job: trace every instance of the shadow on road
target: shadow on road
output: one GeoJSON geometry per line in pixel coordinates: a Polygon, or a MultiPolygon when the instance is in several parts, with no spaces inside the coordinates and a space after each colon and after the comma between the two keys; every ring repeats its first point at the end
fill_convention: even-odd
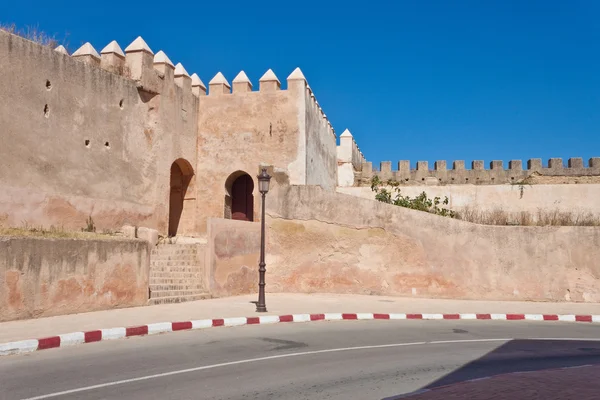
{"type": "MultiPolygon", "coordinates": [[[[433,389],[465,381],[509,373],[534,371],[591,365],[600,365],[600,341],[572,340],[529,340],[515,339],[504,344],[476,360],[472,361],[424,387],[420,390],[433,389]]],[[[402,398],[412,398],[406,395],[388,397],[382,400],[392,400],[402,398]]],[[[494,387],[489,387],[489,395],[493,397],[494,387]]],[[[569,387],[573,382],[565,381],[564,386],[569,387]]],[[[465,398],[468,398],[469,394],[464,392],[465,398]]]]}

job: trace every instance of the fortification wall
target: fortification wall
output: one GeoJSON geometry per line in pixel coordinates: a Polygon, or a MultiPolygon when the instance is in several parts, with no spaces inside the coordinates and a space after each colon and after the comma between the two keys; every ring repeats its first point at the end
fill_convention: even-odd
{"type": "Polygon", "coordinates": [[[587,168],[584,164],[582,158],[570,158],[565,168],[562,158],[550,158],[544,168],[541,159],[531,159],[527,161],[527,168],[523,169],[522,160],[511,160],[508,164],[508,169],[504,169],[504,162],[498,160],[490,162],[489,169],[484,169],[484,160],[472,161],[470,169],[465,169],[465,162],[461,160],[452,162],[452,169],[448,169],[445,161],[435,161],[433,170],[429,169],[428,161],[418,161],[415,169],[410,169],[410,161],[406,160],[399,161],[397,170],[392,170],[392,165],[390,161],[381,162],[379,171],[373,169],[372,163],[368,162],[363,165],[361,174],[357,175],[356,185],[369,185],[373,176],[377,176],[383,180],[392,179],[407,184],[434,183],[445,184],[499,184],[519,182],[532,175],[573,177],[588,176],[600,176],[600,158],[589,158],[587,168]]]}
{"type": "MultiPolygon", "coordinates": [[[[520,186],[507,184],[499,185],[466,185],[449,185],[427,186],[403,185],[399,187],[403,196],[409,196],[413,198],[424,192],[430,198],[439,197],[443,200],[447,196],[450,203],[444,207],[458,211],[471,210],[481,212],[489,212],[502,211],[516,215],[522,212],[528,212],[532,218],[536,220],[539,210],[547,213],[555,211],[570,213],[574,216],[584,216],[591,214],[600,218],[600,184],[541,184],[523,185],[522,196],[520,186]]],[[[337,192],[372,200],[375,199],[375,194],[370,187],[362,186],[360,187],[338,187],[337,192]]]]}
{"type": "Polygon", "coordinates": [[[330,190],[334,190],[337,185],[337,156],[336,137],[334,129],[316,100],[315,96],[310,87],[308,87],[305,97],[306,133],[306,163],[307,169],[306,184],[311,185],[318,185],[330,190]]]}
{"type": "Polygon", "coordinates": [[[154,55],[140,37],[123,52],[115,41],[110,44],[100,54],[88,43],[69,56],[62,47],[54,50],[0,30],[0,122],[3,144],[0,148],[0,224],[19,227],[24,221],[31,225],[53,225],[78,230],[86,225],[86,220],[91,214],[98,229],[116,229],[124,224],[143,225],[165,232],[168,220],[170,166],[176,159],[183,158],[192,163],[196,158],[196,126],[198,101],[185,77],[174,78],[174,68],[162,62],[154,63],[154,55]]]}
{"type": "Polygon", "coordinates": [[[148,292],[149,250],[147,241],[137,240],[55,239],[31,237],[0,237],[0,317],[0,321],[68,314],[143,305],[147,304],[148,292]]]}
{"type": "Polygon", "coordinates": [[[276,187],[267,202],[268,214],[267,290],[274,292],[280,291],[349,293],[468,299],[600,302],[600,227],[507,227],[478,225],[338,193],[331,193],[312,186],[276,187]]]}
{"type": "Polygon", "coordinates": [[[198,202],[196,228],[198,232],[206,232],[206,218],[227,216],[228,197],[231,189],[228,185],[240,174],[247,173],[252,177],[254,184],[254,220],[259,221],[260,196],[255,173],[259,164],[273,164],[283,166],[294,184],[305,184],[309,181],[321,184],[333,190],[335,186],[335,168],[325,171],[331,160],[331,153],[335,147],[333,133],[323,128],[330,126],[326,120],[315,121],[306,80],[298,68],[287,79],[287,89],[283,91],[279,80],[270,69],[259,81],[259,90],[255,92],[249,78],[242,71],[233,81],[233,88],[222,74],[218,73],[209,83],[209,95],[200,97],[198,125],[198,149],[197,172],[202,178],[202,188],[198,192],[198,202]],[[306,160],[310,157],[314,161],[309,167],[306,160]]]}

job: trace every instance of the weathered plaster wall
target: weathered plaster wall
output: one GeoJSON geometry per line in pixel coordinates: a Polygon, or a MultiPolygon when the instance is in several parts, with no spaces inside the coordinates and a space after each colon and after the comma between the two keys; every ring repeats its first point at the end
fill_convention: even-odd
{"type": "Polygon", "coordinates": [[[330,193],[318,187],[289,186],[276,189],[270,196],[268,204],[268,245],[267,249],[268,291],[326,292],[399,295],[466,299],[564,301],[600,301],[600,229],[592,227],[504,227],[479,225],[433,215],[339,193],[330,193]]]}
{"type": "Polygon", "coordinates": [[[260,254],[260,223],[215,218],[208,218],[208,237],[207,258],[209,289],[212,296],[227,296],[253,293],[257,293],[258,283],[258,265],[260,254]]]}
{"type": "Polygon", "coordinates": [[[0,321],[59,315],[133,306],[145,305],[148,298],[148,283],[149,251],[147,242],[139,240],[98,240],[56,239],[25,237],[0,237],[0,321]]]}
{"type": "MultiPolygon", "coordinates": [[[[177,158],[184,158],[193,163],[196,157],[197,98],[174,85],[172,76],[160,79],[155,76],[160,94],[152,94],[138,90],[134,80],[115,74],[0,30],[0,121],[2,140],[0,151],[0,224],[15,226],[25,221],[32,225],[55,225],[76,229],[84,227],[86,218],[91,215],[99,229],[115,229],[126,223],[146,226],[167,231],[170,166],[177,158]]],[[[151,68],[147,73],[157,74],[151,68]]]]}
{"type": "Polygon", "coordinates": [[[196,230],[201,233],[206,232],[206,222],[208,217],[224,217],[224,212],[226,191],[225,186],[227,178],[233,173],[243,171],[251,176],[254,182],[254,221],[259,219],[258,208],[260,201],[256,176],[258,164],[265,163],[285,166],[297,183],[304,183],[305,175],[305,150],[298,144],[303,142],[305,137],[299,126],[299,104],[304,95],[304,89],[292,86],[287,90],[237,92],[225,94],[211,93],[207,96],[201,97],[199,106],[197,174],[202,177],[197,194],[197,210],[196,230]]]}
{"type": "Polygon", "coordinates": [[[306,96],[306,102],[305,106],[306,112],[306,184],[313,185],[319,185],[328,190],[334,190],[337,183],[337,156],[336,137],[334,132],[326,117],[319,109],[317,104],[310,96],[306,96]]]}
{"type": "MultiPolygon", "coordinates": [[[[512,213],[524,211],[530,212],[534,218],[539,209],[550,211],[555,210],[577,214],[584,214],[591,213],[600,217],[600,184],[562,184],[553,185],[535,184],[533,185],[524,185],[522,198],[519,186],[515,185],[453,185],[431,186],[400,186],[401,194],[406,196],[415,197],[424,191],[431,199],[438,196],[443,200],[446,195],[449,200],[448,208],[459,211],[468,208],[475,210],[488,211],[501,210],[512,213]]],[[[343,193],[367,199],[374,199],[375,194],[370,187],[338,187],[336,191],[343,193]]]]}

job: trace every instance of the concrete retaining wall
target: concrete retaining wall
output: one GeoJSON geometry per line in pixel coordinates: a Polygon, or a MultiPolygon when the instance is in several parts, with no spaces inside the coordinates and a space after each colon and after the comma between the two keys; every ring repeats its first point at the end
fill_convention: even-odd
{"type": "Polygon", "coordinates": [[[228,296],[252,293],[257,293],[258,287],[258,265],[260,253],[260,223],[214,218],[208,218],[208,236],[207,261],[210,292],[212,296],[228,296]]]}
{"type": "Polygon", "coordinates": [[[145,305],[148,299],[148,285],[149,251],[147,242],[139,240],[99,240],[57,239],[26,237],[0,237],[0,321],[68,314],[134,306],[145,305]]]}
{"type": "Polygon", "coordinates": [[[600,227],[519,227],[479,225],[347,195],[327,192],[318,187],[289,186],[276,188],[268,198],[267,289],[271,291],[354,293],[466,299],[600,302],[600,227]]]}

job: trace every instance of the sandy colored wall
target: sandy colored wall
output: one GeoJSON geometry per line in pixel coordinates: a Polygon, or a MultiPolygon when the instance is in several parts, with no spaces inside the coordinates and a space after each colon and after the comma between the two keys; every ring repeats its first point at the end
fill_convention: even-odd
{"type": "Polygon", "coordinates": [[[289,186],[279,188],[271,195],[268,204],[268,245],[267,249],[268,291],[281,291],[352,293],[470,299],[562,301],[600,301],[600,228],[588,227],[504,227],[479,225],[433,215],[344,194],[327,192],[318,187],[289,186]]]}
{"type": "MultiPolygon", "coordinates": [[[[519,186],[515,185],[453,185],[431,186],[400,186],[402,195],[414,197],[424,191],[431,199],[438,196],[442,199],[447,196],[449,200],[448,208],[459,211],[468,208],[484,211],[492,211],[499,209],[513,213],[524,211],[529,212],[535,217],[539,209],[546,210],[556,210],[578,214],[585,214],[590,213],[600,216],[600,184],[577,184],[535,185],[524,185],[522,198],[519,186]]],[[[338,187],[336,191],[343,193],[367,199],[374,199],[375,194],[370,187],[338,187]]]]}
{"type": "Polygon", "coordinates": [[[324,118],[316,103],[308,96],[306,96],[306,184],[313,185],[319,185],[328,190],[335,190],[337,182],[337,155],[336,136],[326,118],[324,118]]]}
{"type": "Polygon", "coordinates": [[[258,265],[260,254],[260,223],[216,218],[208,218],[208,242],[206,258],[206,263],[208,270],[209,289],[212,296],[228,296],[253,293],[257,293],[258,287],[258,265]]]}
{"type": "Polygon", "coordinates": [[[84,228],[86,218],[91,214],[99,229],[115,229],[126,223],[151,227],[165,232],[168,219],[170,164],[180,157],[193,163],[196,157],[197,98],[176,86],[172,77],[156,78],[159,94],[152,94],[139,90],[134,80],[115,74],[0,30],[0,124],[3,144],[0,149],[0,224],[19,226],[25,221],[32,225],[53,225],[76,229],[84,228]]]}
{"type": "Polygon", "coordinates": [[[148,242],[139,240],[100,240],[56,239],[25,237],[0,237],[0,321],[58,315],[134,306],[145,305],[148,298],[148,279],[149,257],[148,242]]]}
{"type": "Polygon", "coordinates": [[[241,171],[250,175],[254,183],[254,221],[259,219],[258,208],[260,201],[256,176],[259,164],[264,163],[284,166],[296,183],[304,184],[306,178],[305,133],[301,125],[305,91],[303,81],[298,86],[292,85],[286,90],[238,92],[217,94],[209,91],[209,96],[200,97],[198,131],[198,150],[197,173],[202,178],[198,185],[196,231],[205,233],[207,217],[224,217],[227,178],[232,174],[241,171]]]}

